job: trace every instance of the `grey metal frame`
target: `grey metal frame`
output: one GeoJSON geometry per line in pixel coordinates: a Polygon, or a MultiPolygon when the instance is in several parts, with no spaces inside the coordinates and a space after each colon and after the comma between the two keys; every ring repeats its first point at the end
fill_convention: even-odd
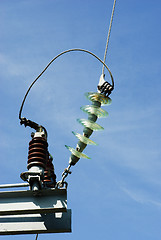
{"type": "Polygon", "coordinates": [[[8,191],[0,192],[0,235],[20,234],[41,233],[50,233],[67,232],[71,232],[71,210],[67,210],[67,191],[65,188],[61,189],[56,189],[44,189],[36,191],[29,190],[13,191],[8,191]]]}

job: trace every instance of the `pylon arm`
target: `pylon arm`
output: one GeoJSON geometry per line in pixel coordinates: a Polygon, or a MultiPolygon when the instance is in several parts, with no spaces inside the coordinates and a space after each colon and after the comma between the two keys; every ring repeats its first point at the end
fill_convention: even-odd
{"type": "Polygon", "coordinates": [[[26,234],[30,234],[51,233],[58,233],[71,232],[71,211],[70,209],[66,211],[68,212],[58,213],[37,214],[28,215],[28,214],[24,215],[8,216],[0,216],[0,235],[9,235],[26,234]]]}
{"type": "Polygon", "coordinates": [[[26,234],[45,233],[56,233],[71,232],[71,210],[67,210],[67,192],[65,188],[60,189],[56,189],[44,189],[37,191],[26,190],[20,191],[10,191],[0,192],[0,235],[26,234]]]}
{"type": "Polygon", "coordinates": [[[12,191],[0,192],[0,216],[9,215],[33,214],[42,214],[54,212],[66,212],[67,210],[67,194],[66,189],[45,189],[36,192],[30,191],[32,190],[16,191],[12,191]]]}

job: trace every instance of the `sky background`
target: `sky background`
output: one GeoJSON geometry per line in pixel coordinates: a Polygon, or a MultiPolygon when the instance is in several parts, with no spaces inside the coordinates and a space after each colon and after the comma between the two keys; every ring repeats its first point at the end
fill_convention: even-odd
{"type": "MultiPolygon", "coordinates": [[[[72,233],[39,235],[38,239],[77,240],[87,239],[132,240],[161,240],[161,234],[161,125],[161,110],[160,106],[161,98],[161,4],[160,0],[149,1],[141,0],[117,1],[106,63],[112,72],[115,80],[115,89],[111,95],[112,105],[103,107],[109,114],[108,118],[98,120],[97,123],[104,127],[104,132],[94,132],[91,139],[98,143],[98,146],[88,146],[84,151],[91,159],[81,159],[72,169],[72,174],[68,178],[68,208],[72,209],[72,233]]],[[[49,62],[53,58],[62,51],[73,48],[83,48],[93,52],[103,60],[113,1],[111,0],[67,0],[0,0],[0,142],[0,184],[21,182],[20,173],[26,171],[28,144],[32,130],[19,125],[18,113],[24,94],[31,83],[49,62]]],[[[75,148],[77,140],[71,132],[75,131],[81,134],[83,129],[75,119],[88,117],[79,107],[91,103],[84,97],[84,93],[96,90],[103,66],[94,58],[86,53],[74,52],[65,55],[56,60],[33,87],[26,101],[22,115],[45,126],[48,132],[49,150],[53,156],[57,180],[61,180],[61,174],[67,166],[70,153],[64,146],[65,144],[75,148]]],[[[21,240],[35,239],[35,235],[21,235],[17,236],[1,236],[0,239],[21,240]]],[[[105,71],[107,81],[110,81],[109,74],[105,71]]]]}

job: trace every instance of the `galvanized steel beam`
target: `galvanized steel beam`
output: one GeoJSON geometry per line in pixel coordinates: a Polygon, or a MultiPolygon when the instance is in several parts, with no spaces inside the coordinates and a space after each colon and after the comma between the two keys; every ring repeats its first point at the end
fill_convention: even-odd
{"type": "Polygon", "coordinates": [[[63,212],[67,211],[67,193],[66,189],[42,189],[44,190],[34,191],[29,190],[17,191],[10,191],[0,192],[0,216],[5,215],[12,215],[29,214],[44,213],[59,212],[63,212]]]}
{"type": "Polygon", "coordinates": [[[48,233],[58,233],[71,232],[71,210],[67,210],[67,212],[59,213],[36,214],[27,215],[6,216],[0,216],[0,235],[8,235],[27,234],[48,233]]]}

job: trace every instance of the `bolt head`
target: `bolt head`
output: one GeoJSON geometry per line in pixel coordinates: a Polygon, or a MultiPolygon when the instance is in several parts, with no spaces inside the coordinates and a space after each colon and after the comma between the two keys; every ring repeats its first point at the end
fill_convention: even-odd
{"type": "Polygon", "coordinates": [[[32,139],[33,138],[35,133],[33,131],[31,134],[32,139]]]}

